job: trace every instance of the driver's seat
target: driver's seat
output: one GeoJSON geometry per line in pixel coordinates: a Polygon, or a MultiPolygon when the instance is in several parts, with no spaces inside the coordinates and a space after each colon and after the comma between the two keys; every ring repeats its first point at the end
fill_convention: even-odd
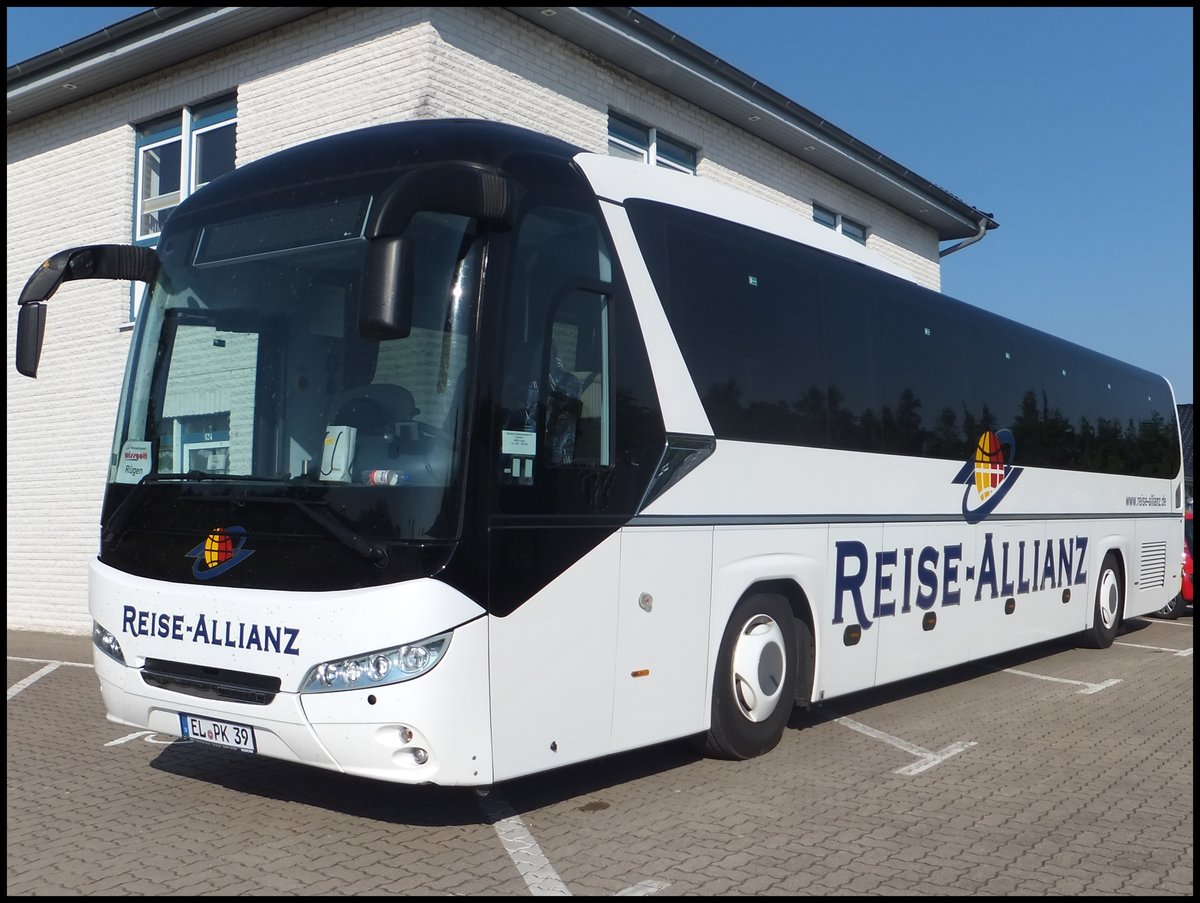
{"type": "Polygon", "coordinates": [[[382,435],[386,428],[398,422],[412,420],[420,411],[416,405],[412,393],[397,384],[378,383],[359,386],[346,390],[341,397],[333,423],[355,427],[362,433],[382,435]]]}
{"type": "Polygon", "coordinates": [[[372,471],[393,472],[398,475],[406,472],[404,457],[410,451],[408,437],[418,436],[418,429],[413,419],[419,412],[411,393],[400,385],[381,383],[354,387],[344,392],[339,401],[332,424],[353,427],[357,430],[351,472],[355,481],[370,481],[372,471]]]}

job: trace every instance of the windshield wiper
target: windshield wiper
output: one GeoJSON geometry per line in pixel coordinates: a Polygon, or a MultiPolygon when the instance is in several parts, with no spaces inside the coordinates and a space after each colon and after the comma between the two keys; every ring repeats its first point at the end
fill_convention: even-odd
{"type": "Polygon", "coordinates": [[[163,472],[149,473],[138,482],[145,483],[175,481],[215,481],[275,483],[286,482],[288,478],[281,474],[269,476],[234,474],[218,474],[195,469],[179,473],[163,472]]]}
{"type": "Polygon", "coordinates": [[[148,473],[132,486],[128,494],[112,513],[102,535],[102,543],[113,544],[123,536],[127,522],[145,496],[140,487],[156,482],[211,481],[263,482],[270,483],[284,482],[281,477],[268,477],[249,475],[230,475],[214,474],[198,470],[192,470],[182,473],[158,472],[148,473]]]}
{"type": "Polygon", "coordinates": [[[362,538],[330,513],[300,499],[288,498],[279,500],[291,502],[334,537],[351,549],[380,568],[386,567],[388,563],[388,556],[385,548],[362,538]]]}
{"type": "MultiPolygon", "coordinates": [[[[281,478],[247,475],[220,475],[195,470],[184,473],[149,473],[132,487],[129,493],[113,512],[103,533],[103,543],[112,544],[123,535],[127,521],[140,504],[133,504],[134,500],[144,498],[144,493],[139,490],[144,485],[157,482],[188,481],[210,481],[227,480],[249,482],[282,482],[281,478]]],[[[362,538],[330,513],[300,499],[292,498],[263,498],[262,501],[291,502],[336,539],[378,567],[387,567],[388,556],[385,548],[362,538]]]]}

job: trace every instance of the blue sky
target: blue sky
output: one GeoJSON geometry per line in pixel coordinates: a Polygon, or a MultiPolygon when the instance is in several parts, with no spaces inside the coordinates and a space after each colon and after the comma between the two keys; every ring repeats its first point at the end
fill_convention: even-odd
{"type": "MultiPolygon", "coordinates": [[[[977,208],[992,213],[1000,224],[984,240],[943,260],[943,292],[1168,376],[1181,403],[1193,401],[1193,10],[1189,8],[943,8],[637,7],[641,12],[977,208]]],[[[8,62],[10,66],[149,8],[8,7],[8,62]]]]}

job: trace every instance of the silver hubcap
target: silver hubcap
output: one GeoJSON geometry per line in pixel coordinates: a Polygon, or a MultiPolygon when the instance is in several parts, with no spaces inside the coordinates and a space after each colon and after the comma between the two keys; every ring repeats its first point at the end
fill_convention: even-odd
{"type": "Polygon", "coordinates": [[[1106,630],[1113,628],[1117,621],[1120,599],[1118,579],[1115,571],[1108,569],[1103,572],[1099,589],[1099,598],[1098,613],[1103,625],[1106,630]]]}
{"type": "Polygon", "coordinates": [[[734,697],[743,716],[752,722],[763,722],[775,711],[780,701],[786,657],[784,636],[777,623],[767,615],[755,615],[741,629],[732,657],[732,678],[734,697]]]}

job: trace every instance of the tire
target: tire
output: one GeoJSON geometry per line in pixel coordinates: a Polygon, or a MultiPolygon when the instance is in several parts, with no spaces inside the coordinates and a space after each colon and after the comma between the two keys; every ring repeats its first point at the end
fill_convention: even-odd
{"type": "Polygon", "coordinates": [[[710,729],[702,738],[702,749],[708,756],[734,760],[742,760],[765,754],[777,745],[793,709],[797,669],[796,629],[791,608],[784,597],[776,594],[761,594],[748,597],[738,604],[726,628],[719,651],[714,680],[710,729]]]}
{"type": "Polygon", "coordinates": [[[1157,617],[1164,619],[1173,620],[1177,619],[1181,614],[1185,607],[1185,603],[1181,594],[1177,594],[1174,598],[1169,601],[1164,607],[1155,613],[1157,617]]]}
{"type": "Polygon", "coordinates": [[[1085,644],[1093,648],[1101,649],[1110,647],[1115,639],[1123,616],[1124,600],[1124,584],[1118,556],[1112,552],[1108,552],[1103,560],[1098,579],[1093,614],[1093,624],[1083,635],[1085,644]]]}

